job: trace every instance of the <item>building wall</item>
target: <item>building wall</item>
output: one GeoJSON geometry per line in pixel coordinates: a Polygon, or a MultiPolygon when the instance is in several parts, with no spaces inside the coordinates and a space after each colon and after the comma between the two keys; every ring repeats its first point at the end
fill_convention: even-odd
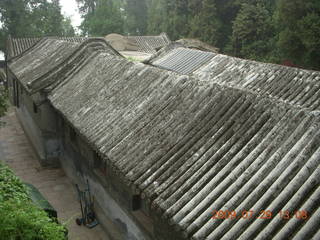
{"type": "Polygon", "coordinates": [[[17,115],[29,139],[39,158],[42,165],[47,166],[56,167],[60,165],[59,158],[61,146],[61,142],[58,138],[56,132],[57,132],[56,115],[55,111],[47,101],[44,101],[46,97],[39,94],[31,95],[17,82],[11,74],[9,79],[9,95],[11,103],[16,106],[17,115]]]}
{"type": "Polygon", "coordinates": [[[37,93],[31,96],[11,74],[9,80],[10,101],[16,106],[16,111],[19,119],[42,164],[46,166],[62,166],[65,172],[70,179],[84,188],[84,183],[88,179],[94,197],[95,211],[100,222],[112,239],[134,240],[157,239],[153,234],[153,225],[149,218],[141,211],[132,211],[132,195],[111,169],[107,168],[102,171],[101,168],[96,166],[97,156],[96,152],[75,131],[52,107],[48,101],[45,101],[47,97],[37,93]]]}
{"type": "Polygon", "coordinates": [[[140,225],[139,219],[133,215],[133,211],[130,211],[130,198],[129,193],[125,192],[120,183],[115,186],[112,182],[113,177],[108,169],[104,172],[94,167],[96,155],[95,151],[77,134],[74,136],[73,128],[61,118],[58,122],[60,131],[59,134],[62,140],[63,152],[61,155],[61,165],[68,177],[75,183],[80,184],[84,189],[86,180],[88,179],[92,194],[95,200],[95,211],[100,222],[112,239],[136,240],[153,239],[148,232],[143,228],[147,227],[140,225]]]}

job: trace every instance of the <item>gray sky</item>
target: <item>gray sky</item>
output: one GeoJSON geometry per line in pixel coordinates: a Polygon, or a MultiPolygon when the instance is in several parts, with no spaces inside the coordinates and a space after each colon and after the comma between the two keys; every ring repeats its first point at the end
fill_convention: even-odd
{"type": "Polygon", "coordinates": [[[62,12],[65,16],[69,16],[71,18],[72,24],[74,27],[78,27],[81,23],[81,19],[80,14],[79,14],[77,5],[76,0],[60,0],[60,4],[62,8],[62,12]]]}

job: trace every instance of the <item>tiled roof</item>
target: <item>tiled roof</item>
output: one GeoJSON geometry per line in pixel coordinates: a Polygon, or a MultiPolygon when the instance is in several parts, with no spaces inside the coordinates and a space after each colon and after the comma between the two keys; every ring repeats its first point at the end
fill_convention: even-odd
{"type": "Polygon", "coordinates": [[[165,46],[170,43],[170,40],[167,35],[163,33],[158,36],[128,36],[128,39],[136,44],[139,52],[154,53],[156,52],[156,50],[165,46]]]}
{"type": "Polygon", "coordinates": [[[19,80],[29,92],[34,92],[44,88],[50,88],[51,84],[55,85],[64,80],[64,78],[68,73],[70,74],[89,59],[93,53],[95,55],[98,50],[121,56],[117,51],[116,51],[102,38],[90,38],[83,42],[59,40],[51,38],[44,38],[39,40],[37,44],[27,50],[21,55],[16,57],[9,62],[10,68],[19,80]]]}
{"type": "Polygon", "coordinates": [[[178,44],[171,44],[160,51],[147,61],[148,64],[183,74],[191,74],[202,81],[210,81],[225,86],[242,89],[284,101],[299,106],[313,110],[320,110],[320,74],[316,71],[310,71],[302,69],[282,66],[280,65],[257,62],[214,53],[185,48],[178,44]]]}
{"type": "MultiPolygon", "coordinates": [[[[43,38],[11,38],[10,36],[7,43],[8,59],[10,59],[14,57],[19,55],[34,45],[42,39],[43,38]]],[[[80,43],[86,40],[88,38],[78,37],[48,37],[46,38],[58,39],[71,42],[75,42],[80,43]]]]}
{"type": "MultiPolygon", "coordinates": [[[[90,65],[84,67],[79,73],[60,88],[55,89],[50,97],[53,106],[69,119],[82,135],[104,155],[109,159],[108,165],[149,201],[155,211],[165,219],[183,236],[195,239],[227,239],[231,236],[247,239],[266,236],[278,237],[283,236],[298,236],[316,225],[319,210],[320,144],[319,117],[312,113],[286,104],[243,91],[220,87],[210,82],[200,82],[196,79],[131,63],[108,56],[101,55],[96,57],[90,65]],[[228,210],[238,211],[251,210],[255,211],[254,219],[220,220],[211,219],[213,210],[228,210]],[[306,210],[311,217],[305,221],[298,220],[286,221],[279,219],[279,210],[306,210]],[[274,215],[273,220],[255,219],[261,210],[271,210],[274,215]],[[73,106],[65,104],[66,101],[73,102],[73,106]],[[96,81],[89,81],[92,77],[96,81]]],[[[310,237],[317,232],[308,231],[310,237]]]]}
{"type": "Polygon", "coordinates": [[[218,54],[206,64],[194,72],[194,75],[205,81],[212,81],[221,85],[248,90],[260,95],[264,95],[290,103],[294,105],[313,110],[320,110],[320,73],[317,71],[312,71],[296,68],[282,66],[273,64],[269,64],[241,59],[220,54],[218,54]]]}
{"type": "Polygon", "coordinates": [[[183,74],[189,74],[196,70],[201,66],[206,63],[216,55],[211,52],[206,52],[198,50],[190,49],[182,47],[179,47],[174,49],[164,56],[153,60],[152,65],[165,69],[177,72],[183,74]]]}
{"type": "Polygon", "coordinates": [[[199,39],[184,38],[176,41],[178,43],[180,43],[184,45],[185,47],[205,51],[216,53],[220,52],[219,51],[219,49],[199,40],[199,39]]]}
{"type": "Polygon", "coordinates": [[[10,59],[20,54],[29,48],[37,43],[40,39],[41,38],[9,38],[7,42],[7,55],[8,59],[10,59]]]}
{"type": "MultiPolygon", "coordinates": [[[[139,63],[134,63],[104,51],[99,50],[84,62],[79,59],[78,71],[66,72],[63,83],[53,88],[49,95],[49,99],[55,109],[63,115],[92,147],[107,159],[108,167],[137,194],[141,194],[150,207],[150,214],[156,221],[166,225],[172,231],[162,231],[158,227],[159,238],[170,239],[310,239],[319,237],[320,203],[320,121],[317,107],[307,107],[296,105],[294,100],[298,93],[305,93],[316,90],[318,85],[319,72],[301,70],[241,60],[233,65],[228,63],[228,57],[214,67],[213,57],[207,72],[204,68],[193,75],[184,75],[139,63]],[[298,76],[291,88],[286,88],[287,98],[276,98],[271,94],[260,94],[258,90],[252,91],[246,87],[265,78],[253,78],[263,73],[268,77],[263,86],[270,89],[276,88],[273,81],[280,73],[282,83],[290,82],[298,76]],[[235,210],[239,217],[243,211],[253,211],[253,218],[221,219],[212,219],[213,210],[235,210]],[[272,219],[257,219],[263,210],[273,212],[272,219]],[[294,211],[307,211],[308,219],[299,219],[294,216],[294,211]],[[278,213],[289,209],[292,218],[288,220],[281,219],[278,213]],[[311,90],[304,89],[304,82],[308,82],[311,90]],[[226,82],[235,78],[234,87],[226,82]],[[223,70],[229,67],[229,71],[223,70]]],[[[24,74],[33,70],[29,67],[24,74]]]]}

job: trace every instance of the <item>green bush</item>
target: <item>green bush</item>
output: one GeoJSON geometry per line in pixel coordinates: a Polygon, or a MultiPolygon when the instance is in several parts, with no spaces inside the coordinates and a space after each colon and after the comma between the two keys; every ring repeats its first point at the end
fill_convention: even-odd
{"type": "Polygon", "coordinates": [[[31,201],[28,195],[25,187],[18,177],[17,178],[9,168],[0,162],[0,236],[0,240],[56,240],[65,239],[64,231],[64,227],[58,224],[48,217],[47,213],[34,205],[31,201]]]}

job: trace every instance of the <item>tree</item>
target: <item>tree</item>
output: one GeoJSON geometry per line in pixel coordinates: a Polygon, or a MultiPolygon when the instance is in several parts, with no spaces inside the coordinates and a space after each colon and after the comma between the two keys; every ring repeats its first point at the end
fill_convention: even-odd
{"type": "Polygon", "coordinates": [[[62,35],[65,36],[73,36],[77,35],[75,34],[75,30],[72,25],[71,22],[71,21],[70,17],[65,17],[62,22],[62,35]]]}
{"type": "Polygon", "coordinates": [[[116,32],[117,33],[123,33],[123,20],[121,15],[120,8],[111,0],[77,0],[79,4],[79,8],[82,15],[83,20],[79,28],[82,30],[83,35],[88,36],[104,36],[110,33],[116,32]]]}
{"type": "Polygon", "coordinates": [[[253,59],[258,60],[263,60],[270,51],[270,42],[273,36],[272,26],[271,15],[266,8],[262,3],[252,3],[254,4],[243,3],[240,10],[237,15],[236,19],[233,23],[233,32],[232,39],[234,55],[241,57],[253,59]]]}
{"type": "Polygon", "coordinates": [[[44,35],[53,36],[59,36],[63,34],[63,29],[62,25],[64,18],[61,12],[61,8],[59,5],[59,1],[55,1],[49,2],[46,0],[30,0],[27,6],[31,6],[30,21],[31,28],[33,32],[32,35],[37,36],[46,36],[44,35]]]}
{"type": "Polygon", "coordinates": [[[304,61],[305,66],[309,66],[312,68],[320,70],[320,50],[319,52],[320,46],[320,15],[315,13],[311,13],[303,17],[300,21],[299,19],[298,26],[300,31],[303,36],[301,40],[302,43],[306,50],[305,55],[305,63],[304,61]]]}
{"type": "Polygon", "coordinates": [[[80,13],[82,16],[90,14],[94,14],[96,8],[97,2],[97,0],[75,0],[77,1],[80,13]]]}
{"type": "Polygon", "coordinates": [[[0,20],[2,23],[0,39],[0,49],[4,50],[5,46],[4,45],[6,39],[9,34],[15,37],[28,37],[55,36],[61,36],[74,33],[73,27],[71,26],[71,22],[66,20],[61,13],[61,8],[58,0],[53,0],[49,2],[48,0],[0,0],[0,20]]]}
{"type": "Polygon", "coordinates": [[[126,33],[134,35],[142,35],[146,34],[147,28],[147,5],[145,0],[125,0],[124,7],[126,19],[124,28],[125,28],[126,33]]]}
{"type": "Polygon", "coordinates": [[[298,1],[300,0],[279,0],[275,14],[276,24],[278,25],[279,37],[277,43],[278,48],[279,48],[282,60],[289,60],[298,65],[306,67],[310,67],[316,69],[320,69],[320,55],[319,51],[320,43],[320,2],[316,0],[298,1]]]}
{"type": "Polygon", "coordinates": [[[217,46],[220,36],[221,29],[222,27],[222,23],[218,17],[217,13],[217,9],[215,4],[215,0],[205,0],[198,3],[198,9],[195,15],[191,17],[190,24],[190,31],[189,35],[192,37],[199,38],[203,41],[213,45],[217,46]]]}
{"type": "Polygon", "coordinates": [[[150,1],[148,5],[148,23],[147,30],[148,34],[159,34],[159,32],[165,32],[169,34],[170,38],[172,38],[172,37],[167,30],[168,30],[168,12],[166,4],[166,0],[148,0],[150,1]]]}
{"type": "Polygon", "coordinates": [[[26,1],[22,0],[2,0],[0,3],[0,20],[2,24],[1,30],[0,49],[3,50],[5,49],[5,41],[8,34],[12,34],[13,36],[20,37],[25,35],[29,35],[28,32],[28,25],[30,15],[30,11],[28,11],[26,1]]]}
{"type": "Polygon", "coordinates": [[[177,1],[173,1],[172,7],[170,11],[169,12],[169,19],[171,19],[171,22],[169,22],[168,26],[170,30],[169,31],[174,39],[183,38],[183,37],[188,35],[189,31],[189,25],[188,23],[189,15],[188,0],[175,0],[177,1]]]}

